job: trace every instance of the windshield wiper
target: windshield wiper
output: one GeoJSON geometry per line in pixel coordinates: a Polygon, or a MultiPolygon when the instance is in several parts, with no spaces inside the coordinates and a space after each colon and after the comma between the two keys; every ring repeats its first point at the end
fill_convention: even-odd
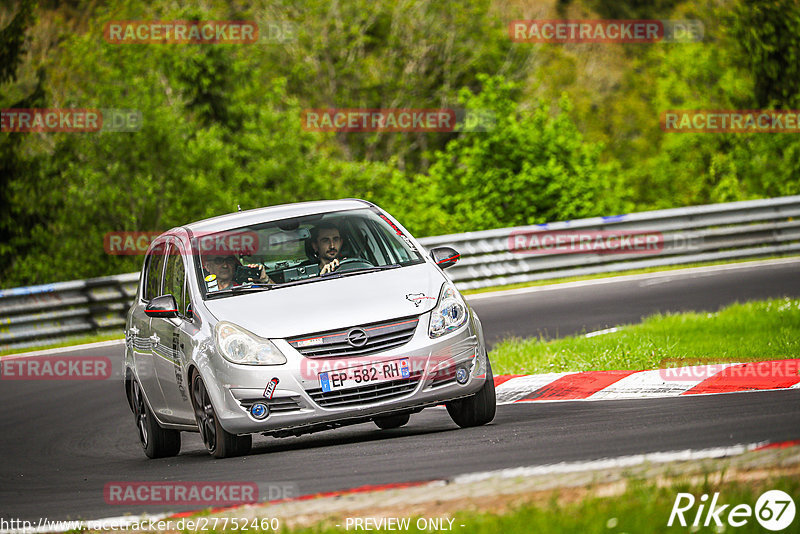
{"type": "Polygon", "coordinates": [[[238,293],[243,293],[256,292],[273,289],[278,284],[254,284],[248,285],[236,286],[222,290],[220,290],[206,293],[207,298],[215,298],[221,296],[226,296],[238,293]]]}
{"type": "MultiPolygon", "coordinates": [[[[398,264],[388,264],[386,265],[360,268],[351,270],[344,271],[339,273],[336,272],[332,273],[334,275],[345,276],[353,274],[359,274],[369,272],[373,272],[383,270],[394,269],[402,266],[398,264]]],[[[326,279],[332,275],[325,275],[326,279]]]]}

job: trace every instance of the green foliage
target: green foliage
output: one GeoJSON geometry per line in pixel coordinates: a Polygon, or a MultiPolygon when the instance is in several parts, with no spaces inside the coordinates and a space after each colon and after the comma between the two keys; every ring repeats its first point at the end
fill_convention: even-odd
{"type": "Polygon", "coordinates": [[[575,45],[514,43],[507,36],[507,21],[533,17],[530,7],[494,0],[341,2],[270,0],[185,4],[166,0],[109,2],[22,0],[0,7],[0,107],[118,108],[140,110],[144,122],[138,132],[0,134],[0,285],[5,287],[133,271],[142,258],[109,256],[102,249],[103,235],[110,231],[154,231],[243,208],[323,198],[363,197],[384,207],[420,236],[695,204],[800,193],[800,141],[795,134],[695,134],[662,132],[659,114],[667,109],[746,109],[761,106],[798,107],[798,5],[788,0],[661,0],[655,3],[582,0],[538,5],[537,17],[646,17],[703,20],[707,32],[703,42],[642,45],[575,45]],[[303,130],[302,110],[320,107],[375,108],[466,108],[493,112],[497,123],[486,131],[382,133],[322,133],[303,130]],[[256,20],[263,38],[254,45],[110,44],[101,35],[107,20],[256,20]],[[269,27],[290,22],[295,31],[285,39],[273,39],[269,27]]]}
{"type": "Polygon", "coordinates": [[[16,14],[10,23],[0,31],[0,84],[15,80],[17,76],[17,68],[20,62],[27,29],[35,20],[34,12],[36,5],[35,0],[22,0],[16,14]]]}
{"type": "Polygon", "coordinates": [[[800,105],[800,4],[795,0],[743,0],[736,3],[730,21],[730,33],[741,52],[741,62],[752,74],[755,87],[755,101],[758,106],[764,108],[772,106],[789,109],[798,109],[800,105]]]}
{"type": "Polygon", "coordinates": [[[515,85],[498,77],[478,76],[484,85],[480,93],[462,92],[461,102],[467,110],[489,111],[495,115],[496,124],[485,132],[469,132],[450,142],[444,151],[438,152],[429,173],[431,182],[435,184],[433,204],[441,205],[448,218],[446,230],[456,231],[479,230],[504,226],[533,224],[560,219],[570,219],[598,215],[618,208],[609,192],[612,187],[612,166],[600,163],[599,156],[603,146],[586,142],[569,116],[570,106],[566,97],[560,101],[558,111],[553,115],[543,101],[528,109],[518,105],[514,99],[515,85]]]}
{"type": "MultiPolygon", "coordinates": [[[[270,13],[288,13],[297,26],[297,41],[284,49],[268,48],[260,50],[276,68],[275,73],[287,77],[289,94],[297,95],[308,107],[379,108],[433,108],[455,106],[459,91],[464,87],[479,89],[478,74],[489,73],[517,80],[526,75],[530,52],[507,39],[506,14],[493,8],[491,0],[464,0],[457,2],[443,2],[439,0],[409,0],[393,1],[351,0],[347,2],[274,2],[270,13]]],[[[409,132],[404,133],[340,134],[335,140],[350,158],[384,162],[394,157],[401,170],[426,171],[432,151],[443,148],[452,135],[444,133],[409,132]]]]}
{"type": "MultiPolygon", "coordinates": [[[[53,263],[72,278],[139,269],[141,258],[107,255],[103,248],[103,234],[112,231],[153,231],[236,210],[237,204],[246,209],[285,202],[356,195],[369,197],[380,196],[383,186],[391,183],[396,172],[380,163],[348,162],[329,157],[318,149],[320,135],[301,130],[299,103],[286,94],[285,80],[275,79],[265,85],[255,79],[256,67],[245,53],[232,47],[205,49],[180,45],[143,55],[135,47],[113,47],[98,41],[99,29],[69,38],[58,70],[71,74],[65,82],[75,100],[74,105],[139,109],[143,114],[142,130],[127,133],[55,134],[55,149],[33,182],[40,188],[59,192],[58,203],[45,193],[41,196],[48,204],[49,219],[30,228],[29,240],[39,245],[18,260],[28,267],[12,272],[6,282],[19,284],[53,277],[53,263]],[[215,81],[234,77],[225,91],[215,92],[215,81]],[[106,79],[108,83],[92,85],[79,83],[85,79],[106,79]]],[[[17,180],[14,184],[12,204],[42,209],[29,203],[30,181],[17,180]]]]}
{"type": "MultiPolygon", "coordinates": [[[[40,160],[28,156],[20,151],[21,139],[18,135],[0,134],[0,272],[6,272],[12,268],[16,254],[32,246],[25,233],[25,228],[37,220],[41,220],[47,217],[47,212],[32,212],[22,205],[15,204],[12,200],[13,177],[34,175],[38,171],[40,160]]],[[[29,28],[35,23],[35,14],[36,2],[32,0],[24,0],[19,3],[18,10],[8,25],[0,31],[0,88],[4,89],[0,97],[0,109],[9,108],[26,108],[43,107],[45,103],[44,74],[42,70],[38,70],[35,76],[36,83],[29,93],[22,83],[18,83],[18,69],[25,51],[25,45],[29,28]]]]}

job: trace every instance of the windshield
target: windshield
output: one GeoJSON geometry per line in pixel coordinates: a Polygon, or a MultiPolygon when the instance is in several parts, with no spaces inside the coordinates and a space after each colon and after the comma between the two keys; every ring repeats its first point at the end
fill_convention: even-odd
{"type": "Polygon", "coordinates": [[[399,267],[424,262],[423,258],[411,241],[396,225],[379,212],[366,208],[287,219],[195,237],[192,244],[196,251],[198,277],[207,297],[215,298],[260,290],[264,290],[399,267]]]}

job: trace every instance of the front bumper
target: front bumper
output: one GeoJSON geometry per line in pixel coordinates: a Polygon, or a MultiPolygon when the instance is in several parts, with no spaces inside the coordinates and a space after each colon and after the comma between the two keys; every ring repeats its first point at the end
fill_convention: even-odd
{"type": "Polygon", "coordinates": [[[486,378],[487,357],[477,321],[472,319],[460,331],[435,339],[430,339],[427,332],[427,320],[421,320],[411,340],[403,346],[374,355],[344,358],[306,358],[281,339],[274,342],[289,361],[282,366],[250,366],[238,365],[216,358],[218,369],[207,366],[201,372],[223,428],[232,434],[270,433],[290,435],[312,427],[330,427],[385,414],[414,410],[474,394],[482,387],[486,378]],[[319,372],[371,363],[396,360],[408,357],[410,364],[410,378],[326,393],[320,390],[319,372]],[[251,415],[250,408],[257,401],[269,407],[269,416],[260,421],[251,415]],[[468,371],[467,381],[460,385],[454,376],[456,367],[465,367],[468,371]],[[277,378],[277,384],[270,398],[265,397],[266,386],[277,378]]]}

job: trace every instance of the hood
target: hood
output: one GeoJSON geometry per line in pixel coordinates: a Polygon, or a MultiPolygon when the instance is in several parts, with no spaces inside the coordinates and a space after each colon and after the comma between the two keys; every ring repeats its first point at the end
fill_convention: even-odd
{"type": "Polygon", "coordinates": [[[324,280],[265,291],[205,301],[205,306],[218,320],[231,322],[265,338],[284,338],[371,323],[403,317],[419,315],[434,308],[442,285],[446,280],[439,270],[427,263],[371,273],[355,274],[344,278],[324,280]]]}

